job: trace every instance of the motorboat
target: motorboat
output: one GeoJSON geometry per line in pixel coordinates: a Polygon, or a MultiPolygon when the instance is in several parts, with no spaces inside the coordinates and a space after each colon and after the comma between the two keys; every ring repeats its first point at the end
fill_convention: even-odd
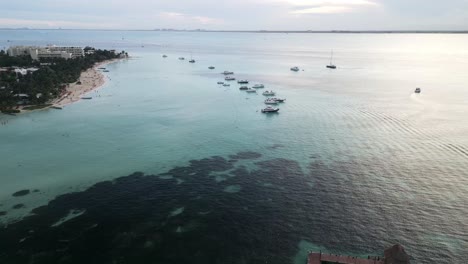
{"type": "Polygon", "coordinates": [[[248,88],[246,91],[246,92],[251,93],[256,93],[256,90],[251,88],[248,88]]]}
{"type": "Polygon", "coordinates": [[[109,72],[109,70],[103,70],[103,72],[109,72]]]}
{"type": "Polygon", "coordinates": [[[415,91],[415,93],[421,93],[421,89],[420,88],[416,88],[415,91]]]}
{"type": "Polygon", "coordinates": [[[163,54],[165,55],[162,55],[163,58],[167,58],[167,55],[163,54]]]}
{"type": "Polygon", "coordinates": [[[250,89],[246,86],[242,86],[238,89],[241,90],[247,90],[250,89]]]}
{"type": "Polygon", "coordinates": [[[247,80],[238,80],[238,83],[241,84],[247,84],[250,82],[247,80]]]}
{"type": "Polygon", "coordinates": [[[184,57],[180,57],[177,59],[181,60],[185,60],[185,58],[184,57]]]}
{"type": "Polygon", "coordinates": [[[275,92],[271,91],[266,91],[262,93],[263,95],[268,96],[274,96],[275,94],[275,92]]]}
{"type": "Polygon", "coordinates": [[[215,67],[213,66],[209,66],[208,69],[215,69],[215,67]]]}
{"type": "Polygon", "coordinates": [[[81,99],[87,100],[91,100],[93,98],[91,97],[81,97],[81,99]]]}
{"type": "Polygon", "coordinates": [[[295,71],[295,72],[299,71],[299,68],[297,66],[290,68],[291,71],[295,71]]]}
{"type": "Polygon", "coordinates": [[[274,108],[270,106],[268,106],[260,111],[263,113],[275,113],[279,111],[281,109],[277,108],[274,108]]]}
{"type": "Polygon", "coordinates": [[[230,84],[226,83],[227,84],[223,84],[223,86],[228,87],[226,86],[230,86],[230,84]]]}
{"type": "Polygon", "coordinates": [[[253,88],[257,88],[255,89],[262,88],[266,87],[262,84],[256,84],[251,87],[253,88]]]}
{"type": "Polygon", "coordinates": [[[230,71],[225,71],[221,74],[227,75],[231,75],[235,73],[231,71],[230,71]]]}
{"type": "Polygon", "coordinates": [[[286,99],[274,98],[270,98],[270,99],[275,101],[279,103],[283,103],[286,99]]]}
{"type": "Polygon", "coordinates": [[[264,103],[267,104],[276,104],[274,105],[278,104],[278,101],[277,101],[272,98],[269,98],[265,100],[264,103]]]}
{"type": "Polygon", "coordinates": [[[226,81],[231,81],[235,80],[235,78],[230,76],[228,76],[226,77],[225,78],[226,81]]]}
{"type": "Polygon", "coordinates": [[[224,84],[224,82],[220,81],[218,82],[216,83],[218,84],[224,84]]]}

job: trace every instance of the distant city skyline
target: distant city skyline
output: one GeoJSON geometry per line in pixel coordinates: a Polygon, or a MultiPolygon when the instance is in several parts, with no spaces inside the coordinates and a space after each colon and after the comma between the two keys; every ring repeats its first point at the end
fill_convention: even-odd
{"type": "Polygon", "coordinates": [[[0,0],[0,28],[62,29],[138,29],[147,30],[167,28],[177,29],[236,30],[282,30],[286,31],[309,30],[317,31],[342,30],[468,30],[468,1],[464,0],[439,1],[433,0],[271,0],[248,0],[226,1],[204,0],[195,1],[189,0],[169,1],[129,0],[103,0],[99,1],[83,0],[62,0],[59,6],[56,1],[48,0],[25,1],[27,0],[7,1],[0,0]]]}

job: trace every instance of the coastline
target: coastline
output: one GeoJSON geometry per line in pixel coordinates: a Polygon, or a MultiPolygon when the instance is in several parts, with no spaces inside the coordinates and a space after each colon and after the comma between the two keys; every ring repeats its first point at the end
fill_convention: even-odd
{"type": "Polygon", "coordinates": [[[97,68],[102,67],[107,65],[123,59],[124,58],[117,58],[100,62],[80,74],[79,80],[82,84],[78,84],[78,82],[68,84],[62,96],[49,101],[45,107],[32,110],[27,110],[23,107],[19,108],[20,113],[26,113],[34,111],[47,109],[56,107],[57,108],[61,108],[65,106],[81,100],[82,96],[103,86],[106,82],[106,76],[97,68]]]}

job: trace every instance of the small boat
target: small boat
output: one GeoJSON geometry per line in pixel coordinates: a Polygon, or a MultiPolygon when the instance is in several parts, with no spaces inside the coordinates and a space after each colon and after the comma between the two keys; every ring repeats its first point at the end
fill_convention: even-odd
{"type": "Polygon", "coordinates": [[[107,69],[104,67],[99,67],[98,69],[103,70],[107,69]]]}
{"type": "Polygon", "coordinates": [[[213,66],[209,66],[208,69],[215,69],[215,67],[213,66]]]}
{"type": "Polygon", "coordinates": [[[251,88],[248,88],[246,91],[246,92],[251,93],[256,93],[256,90],[251,88]]]}
{"type": "Polygon", "coordinates": [[[88,100],[92,99],[92,97],[81,97],[81,99],[88,100]]]}
{"type": "Polygon", "coordinates": [[[167,58],[167,55],[163,54],[165,55],[162,55],[163,58],[167,58]]]}
{"type": "Polygon", "coordinates": [[[230,71],[225,71],[221,74],[227,75],[231,75],[235,73],[231,71],[230,71]]]}
{"type": "Polygon", "coordinates": [[[184,57],[180,57],[177,59],[181,60],[185,60],[185,58],[184,57]]]}
{"type": "Polygon", "coordinates": [[[256,84],[251,87],[253,88],[257,88],[255,89],[262,88],[266,87],[262,84],[256,84]]]}
{"type": "Polygon", "coordinates": [[[109,70],[103,70],[103,72],[109,72],[109,70]]]}
{"type": "Polygon", "coordinates": [[[268,96],[274,96],[275,94],[275,92],[271,91],[266,91],[262,93],[263,95],[268,96]]]}
{"type": "Polygon", "coordinates": [[[269,98],[279,103],[283,103],[286,99],[274,98],[269,98]]]}
{"type": "Polygon", "coordinates": [[[241,84],[247,84],[250,82],[247,80],[239,80],[238,83],[241,84]]]}
{"type": "Polygon", "coordinates": [[[277,101],[272,98],[268,98],[270,99],[267,99],[263,102],[266,104],[276,104],[274,105],[278,104],[278,101],[277,101]]]}
{"type": "Polygon", "coordinates": [[[270,106],[267,107],[261,110],[262,113],[275,113],[279,111],[279,108],[274,108],[270,106]]]}
{"type": "Polygon", "coordinates": [[[416,88],[415,91],[415,93],[419,93],[417,94],[421,93],[421,89],[420,88],[416,88]]]}
{"type": "Polygon", "coordinates": [[[189,63],[195,63],[195,61],[192,56],[192,53],[190,53],[190,58],[189,63]]]}
{"type": "Polygon", "coordinates": [[[330,64],[325,67],[331,69],[336,69],[337,67],[332,63],[333,55],[333,50],[331,51],[330,64]]]}
{"type": "Polygon", "coordinates": [[[247,90],[250,89],[246,86],[242,86],[238,89],[241,90],[247,90]]]}
{"type": "Polygon", "coordinates": [[[227,76],[229,77],[225,77],[226,82],[227,81],[232,81],[236,79],[233,77],[227,76]]]}
{"type": "Polygon", "coordinates": [[[226,87],[229,86],[230,86],[230,84],[226,84],[228,83],[222,85],[226,87]]]}
{"type": "Polygon", "coordinates": [[[224,84],[224,82],[220,81],[218,82],[216,83],[218,84],[224,84]]]}
{"type": "Polygon", "coordinates": [[[299,71],[299,68],[297,66],[290,68],[291,71],[295,71],[295,72],[299,71]]]}
{"type": "Polygon", "coordinates": [[[62,107],[54,106],[49,107],[51,108],[61,110],[62,110],[62,107]]]}

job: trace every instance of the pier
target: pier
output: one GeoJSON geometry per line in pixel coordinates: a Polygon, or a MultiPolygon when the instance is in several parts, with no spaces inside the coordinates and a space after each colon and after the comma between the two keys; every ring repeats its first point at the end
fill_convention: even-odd
{"type": "Polygon", "coordinates": [[[382,258],[378,257],[371,257],[367,259],[359,258],[351,256],[346,256],[329,254],[319,253],[309,253],[308,258],[307,264],[385,264],[384,260],[382,258]]]}
{"type": "Polygon", "coordinates": [[[404,249],[401,245],[395,245],[387,249],[386,249],[384,253],[385,257],[368,256],[368,258],[362,258],[351,256],[347,256],[332,254],[328,254],[320,252],[319,253],[309,252],[307,260],[307,264],[410,264],[410,257],[406,253],[404,249]]]}

